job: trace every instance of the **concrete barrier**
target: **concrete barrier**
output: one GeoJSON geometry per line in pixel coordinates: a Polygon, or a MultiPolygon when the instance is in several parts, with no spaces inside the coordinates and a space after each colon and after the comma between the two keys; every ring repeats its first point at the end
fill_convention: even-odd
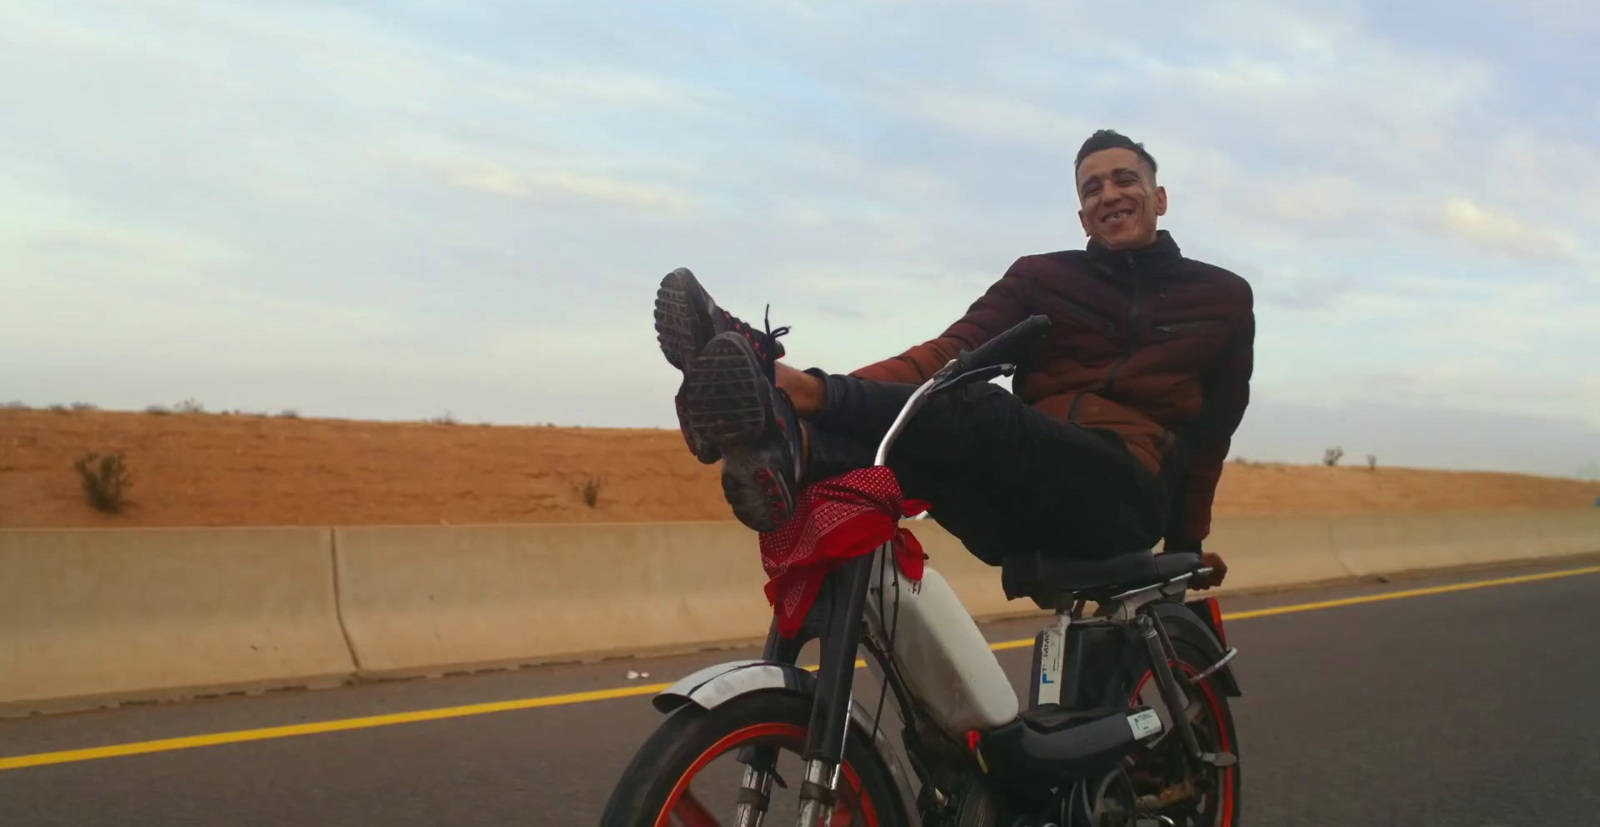
{"type": "Polygon", "coordinates": [[[85,708],[111,702],[178,697],[201,691],[227,691],[267,687],[336,685],[354,672],[337,616],[328,529],[200,529],[192,530],[0,530],[0,714],[85,708]]]}
{"type": "Polygon", "coordinates": [[[1532,510],[1526,511],[1351,515],[1330,520],[1334,546],[1339,559],[1353,575],[1360,576],[1515,561],[1600,551],[1600,513],[1532,510]]]}
{"type": "MultiPolygon", "coordinates": [[[[0,714],[94,705],[99,701],[181,697],[200,691],[338,683],[349,677],[433,674],[504,665],[581,659],[604,655],[701,648],[761,638],[771,623],[755,536],[736,523],[293,529],[0,531],[0,714]]],[[[1230,565],[1227,592],[1330,581],[1360,576],[1600,552],[1600,510],[1226,518],[1217,520],[1209,545],[1225,553],[1230,565]]],[[[936,522],[907,523],[973,615],[982,618],[1036,614],[1032,601],[1004,599],[998,570],[979,562],[936,522]]]]}
{"type": "Polygon", "coordinates": [[[335,531],[343,612],[357,664],[363,674],[427,674],[492,665],[576,658],[593,654],[698,647],[765,636],[772,616],[761,588],[765,581],[755,535],[736,523],[658,525],[646,524],[451,527],[343,528],[335,531]]]}
{"type": "Polygon", "coordinates": [[[1537,531],[1540,539],[1539,549],[1542,556],[1563,556],[1586,553],[1600,550],[1600,508],[1579,511],[1546,511],[1530,528],[1537,531]]]}
{"type": "Polygon", "coordinates": [[[1348,578],[1352,574],[1337,556],[1334,541],[1334,519],[1321,516],[1248,516],[1216,520],[1206,546],[1223,554],[1228,565],[1226,588],[1232,592],[1295,584],[1307,584],[1348,578]]]}
{"type": "MultiPolygon", "coordinates": [[[[700,648],[761,638],[770,620],[754,535],[733,523],[338,529],[335,537],[344,616],[360,672],[369,675],[430,674],[487,666],[585,658],[605,654],[700,648]]],[[[1600,514],[1575,517],[1569,512],[1240,517],[1218,520],[1209,544],[1225,552],[1230,565],[1228,592],[1333,581],[1363,576],[1600,550],[1600,514]]],[[[931,520],[907,523],[973,616],[989,618],[1038,614],[1031,601],[1005,599],[998,569],[978,561],[950,534],[931,520]]]]}

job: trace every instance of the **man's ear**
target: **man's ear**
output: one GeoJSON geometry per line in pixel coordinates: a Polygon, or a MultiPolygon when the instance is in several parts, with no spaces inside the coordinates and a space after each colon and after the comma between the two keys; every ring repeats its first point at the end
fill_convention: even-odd
{"type": "Polygon", "coordinates": [[[1090,230],[1089,221],[1084,210],[1080,209],[1078,212],[1078,216],[1080,220],[1080,225],[1081,225],[1086,237],[1093,235],[1090,230]]]}
{"type": "Polygon", "coordinates": [[[1168,200],[1166,191],[1163,186],[1158,186],[1155,191],[1155,212],[1157,216],[1163,216],[1167,213],[1168,205],[1168,200]]]}

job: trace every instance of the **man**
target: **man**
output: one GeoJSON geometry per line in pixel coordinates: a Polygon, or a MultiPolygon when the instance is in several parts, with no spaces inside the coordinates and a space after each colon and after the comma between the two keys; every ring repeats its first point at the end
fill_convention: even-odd
{"type": "Polygon", "coordinates": [[[1217,571],[1209,585],[1219,584],[1226,570],[1220,557],[1200,548],[1209,531],[1214,492],[1235,431],[1248,403],[1254,340],[1253,296],[1248,282],[1229,271],[1182,256],[1170,234],[1156,226],[1169,204],[1153,158],[1141,145],[1114,131],[1101,129],[1084,142],[1074,163],[1085,249],[1022,257],[941,336],[846,376],[782,365],[781,331],[763,333],[718,307],[687,269],[666,276],[655,305],[658,339],[668,360],[685,374],[677,399],[680,429],[701,462],[723,461],[723,490],[738,519],[757,531],[772,531],[790,517],[801,486],[871,464],[875,447],[914,388],[964,349],[971,350],[1032,314],[1047,314],[1054,324],[1014,378],[1015,395],[985,382],[929,404],[905,429],[888,461],[907,497],[930,502],[930,512],[977,556],[994,565],[1009,551],[1050,551],[1089,558],[1152,548],[1201,552],[1217,571]]]}

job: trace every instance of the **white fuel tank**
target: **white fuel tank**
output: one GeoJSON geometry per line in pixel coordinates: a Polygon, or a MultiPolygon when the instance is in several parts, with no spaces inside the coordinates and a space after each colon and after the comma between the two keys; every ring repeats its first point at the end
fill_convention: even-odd
{"type": "Polygon", "coordinates": [[[874,580],[867,601],[867,618],[882,640],[893,640],[893,658],[909,689],[943,730],[956,738],[973,729],[984,731],[1013,721],[1020,711],[1016,693],[974,620],[943,577],[931,566],[927,566],[922,580],[915,586],[901,575],[896,588],[893,556],[880,553],[874,580]]]}

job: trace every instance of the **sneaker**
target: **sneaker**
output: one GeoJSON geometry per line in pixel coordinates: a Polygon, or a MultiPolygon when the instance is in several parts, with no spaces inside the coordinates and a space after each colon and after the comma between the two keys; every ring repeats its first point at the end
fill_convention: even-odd
{"type": "Polygon", "coordinates": [[[687,433],[694,434],[716,448],[723,460],[723,485],[725,497],[740,521],[760,533],[775,530],[792,516],[803,463],[801,424],[787,395],[768,381],[764,363],[745,336],[731,330],[714,336],[689,365],[680,395],[687,433]]]}
{"type": "MultiPolygon", "coordinates": [[[[655,306],[655,325],[659,346],[670,365],[686,373],[713,337],[724,332],[733,332],[744,338],[761,363],[768,382],[775,384],[775,363],[785,352],[778,338],[788,332],[787,328],[761,331],[716,305],[707,292],[687,268],[678,268],[664,277],[658,290],[655,306]]],[[[690,450],[702,463],[711,464],[722,458],[715,444],[698,435],[688,426],[684,398],[684,387],[680,386],[679,392],[675,398],[680,430],[690,450]]]]}

